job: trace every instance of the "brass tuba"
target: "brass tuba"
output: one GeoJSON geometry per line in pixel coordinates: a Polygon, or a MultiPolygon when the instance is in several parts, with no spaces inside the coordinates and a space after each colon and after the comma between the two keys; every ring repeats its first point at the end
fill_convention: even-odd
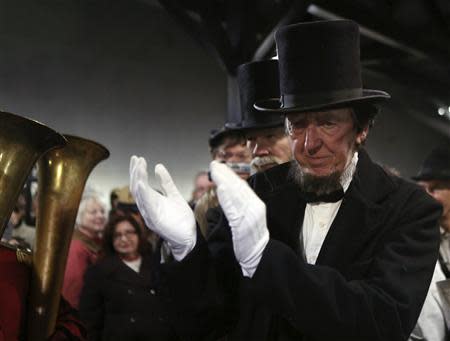
{"type": "Polygon", "coordinates": [[[42,154],[54,148],[61,147],[66,144],[66,139],[60,134],[48,127],[36,121],[9,113],[0,111],[0,191],[1,195],[0,200],[0,236],[2,236],[21,190],[33,166],[42,154]]]}
{"type": "Polygon", "coordinates": [[[74,136],[66,135],[67,143],[66,147],[46,153],[38,162],[38,207],[36,227],[36,238],[32,264],[32,277],[30,289],[30,299],[27,322],[27,336],[29,340],[46,340],[54,331],[58,310],[67,256],[79,205],[87,178],[94,167],[101,161],[109,157],[109,152],[105,147],[93,141],[74,136]]]}

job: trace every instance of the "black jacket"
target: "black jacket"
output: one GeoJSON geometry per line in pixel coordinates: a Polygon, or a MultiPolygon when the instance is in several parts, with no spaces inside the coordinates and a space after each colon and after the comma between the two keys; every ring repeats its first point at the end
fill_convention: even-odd
{"type": "Polygon", "coordinates": [[[323,244],[315,265],[307,264],[302,258],[303,250],[299,238],[306,204],[298,187],[288,178],[289,164],[280,165],[251,179],[250,184],[267,205],[267,222],[270,233],[270,240],[253,278],[244,278],[234,258],[229,228],[223,215],[218,217],[217,226],[209,240],[209,248],[200,242],[187,258],[167,270],[170,285],[181,308],[192,312],[189,327],[183,326],[188,339],[213,338],[218,334],[227,333],[235,340],[372,340],[387,341],[406,340],[415,325],[426,295],[438,254],[439,238],[438,219],[441,213],[440,206],[418,186],[389,174],[372,162],[364,151],[360,151],[355,175],[323,244]],[[184,280],[192,283],[184,287],[190,294],[177,284],[184,280]],[[193,324],[199,329],[193,331],[193,324]]]}
{"type": "Polygon", "coordinates": [[[116,256],[109,256],[87,270],[80,301],[80,315],[88,330],[89,340],[176,340],[173,331],[169,324],[169,315],[167,307],[167,303],[163,297],[168,295],[162,294],[151,270],[152,266],[150,257],[144,257],[141,266],[140,273],[137,273],[125,264],[116,256]]]}

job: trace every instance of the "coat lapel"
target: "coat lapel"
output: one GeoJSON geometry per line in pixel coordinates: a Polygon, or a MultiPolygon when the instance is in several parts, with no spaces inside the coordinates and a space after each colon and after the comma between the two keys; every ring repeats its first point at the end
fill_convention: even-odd
{"type": "Polygon", "coordinates": [[[303,243],[300,243],[299,238],[306,204],[300,194],[299,188],[291,179],[289,174],[291,163],[289,162],[273,168],[265,172],[259,173],[254,177],[250,183],[262,200],[265,202],[267,210],[267,223],[271,238],[278,240],[288,245],[299,255],[303,255],[303,243]]]}
{"type": "Polygon", "coordinates": [[[147,257],[143,257],[141,265],[140,271],[141,272],[137,273],[127,265],[116,255],[111,258],[111,271],[112,275],[116,277],[119,281],[134,284],[138,283],[140,285],[144,286],[148,286],[150,282],[149,273],[149,261],[147,257]]]}
{"type": "Polygon", "coordinates": [[[336,268],[341,268],[350,263],[363,251],[366,244],[377,230],[378,225],[382,220],[383,211],[378,203],[394,189],[394,184],[388,175],[378,166],[372,163],[365,151],[361,150],[359,153],[359,160],[356,172],[349,188],[344,197],[340,208],[335,218],[325,239],[318,257],[316,264],[332,266],[336,268]]]}
{"type": "Polygon", "coordinates": [[[277,192],[265,199],[267,210],[267,224],[269,228],[271,238],[281,241],[290,247],[299,255],[304,256],[303,243],[300,243],[301,230],[306,203],[300,197],[297,186],[293,186],[283,191],[277,192]],[[280,216],[279,212],[284,212],[284,214],[280,216]]]}

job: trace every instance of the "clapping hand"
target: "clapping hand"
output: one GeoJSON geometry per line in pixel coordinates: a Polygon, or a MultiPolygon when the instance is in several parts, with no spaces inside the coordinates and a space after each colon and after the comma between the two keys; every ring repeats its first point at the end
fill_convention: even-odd
{"type": "Polygon", "coordinates": [[[213,161],[210,166],[211,176],[217,187],[217,193],[220,205],[230,225],[232,234],[233,246],[236,258],[240,264],[244,276],[252,277],[260,261],[263,252],[269,240],[269,234],[266,221],[266,206],[247,184],[226,165],[217,161],[213,161]]]}
{"type": "Polygon", "coordinates": [[[196,224],[193,212],[178,190],[166,168],[161,164],[155,165],[155,174],[162,188],[164,195],[151,188],[148,181],[147,164],[143,157],[132,156],[130,162],[130,190],[135,200],[139,210],[146,223],[149,228],[166,240],[170,248],[175,259],[179,261],[183,259],[194,247],[196,243],[196,224]]]}

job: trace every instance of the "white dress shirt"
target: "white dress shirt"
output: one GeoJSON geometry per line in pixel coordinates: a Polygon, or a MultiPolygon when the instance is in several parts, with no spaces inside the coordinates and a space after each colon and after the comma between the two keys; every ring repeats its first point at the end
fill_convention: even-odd
{"type": "Polygon", "coordinates": [[[434,271],[433,276],[422,310],[415,327],[408,341],[424,340],[429,341],[445,341],[448,335],[447,331],[450,327],[446,325],[445,316],[445,312],[449,309],[440,294],[436,283],[440,281],[444,281],[445,277],[438,263],[437,263],[434,271]]]}
{"type": "Polygon", "coordinates": [[[440,254],[444,263],[443,265],[450,271],[450,232],[447,231],[441,227],[440,229],[441,233],[440,250],[440,254]]]}
{"type": "MultiPolygon", "coordinates": [[[[322,202],[314,203],[307,203],[305,210],[302,231],[302,239],[307,263],[311,264],[315,264],[321,248],[327,234],[331,226],[342,203],[342,198],[340,201],[333,203],[326,203],[322,202]]],[[[355,152],[351,161],[344,171],[341,177],[340,182],[345,194],[352,180],[358,160],[358,153],[355,152]]]]}

